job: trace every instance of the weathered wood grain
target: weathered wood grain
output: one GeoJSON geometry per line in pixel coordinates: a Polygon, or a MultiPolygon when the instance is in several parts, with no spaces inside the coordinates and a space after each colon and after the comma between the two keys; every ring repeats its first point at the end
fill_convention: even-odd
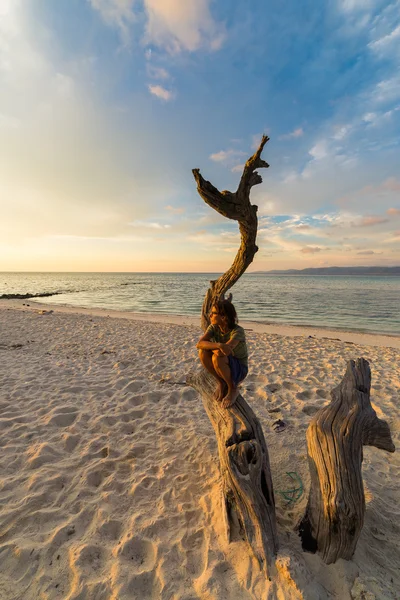
{"type": "Polygon", "coordinates": [[[253,411],[241,395],[230,409],[225,409],[214,399],[215,389],[215,379],[203,369],[197,373],[190,373],[186,382],[200,393],[207,413],[214,429],[217,439],[222,481],[227,537],[229,542],[241,539],[247,540],[260,566],[268,571],[268,567],[278,550],[274,495],[267,447],[261,426],[253,411]]]}
{"type": "Polygon", "coordinates": [[[309,463],[311,478],[311,487],[306,512],[299,529],[302,540],[303,549],[314,552],[318,552],[327,564],[335,562],[340,558],[350,559],[354,553],[364,520],[365,508],[365,501],[362,477],[363,445],[370,445],[391,452],[395,451],[389,428],[386,422],[378,419],[370,403],[371,371],[368,363],[363,357],[353,361],[349,361],[345,375],[341,383],[333,390],[331,403],[315,414],[307,430],[307,442],[309,463]]]}

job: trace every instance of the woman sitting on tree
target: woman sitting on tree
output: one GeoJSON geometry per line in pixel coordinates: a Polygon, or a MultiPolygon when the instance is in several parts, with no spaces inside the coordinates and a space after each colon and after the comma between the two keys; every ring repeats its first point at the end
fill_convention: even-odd
{"type": "Polygon", "coordinates": [[[216,401],[222,402],[223,408],[229,408],[234,404],[239,394],[237,385],[246,377],[248,370],[248,355],[244,329],[237,324],[238,320],[235,308],[231,302],[227,300],[214,302],[210,314],[210,324],[206,331],[199,341],[196,346],[199,351],[199,357],[204,367],[214,376],[218,383],[216,395],[216,401]]]}

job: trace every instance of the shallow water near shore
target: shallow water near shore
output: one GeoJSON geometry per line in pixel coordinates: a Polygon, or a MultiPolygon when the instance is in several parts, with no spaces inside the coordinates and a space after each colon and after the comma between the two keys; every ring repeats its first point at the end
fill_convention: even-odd
{"type": "MultiPolygon", "coordinates": [[[[400,335],[400,278],[380,276],[269,276],[258,274],[245,274],[232,289],[235,304],[240,318],[251,321],[293,325],[303,325],[373,333],[400,335]]],[[[202,300],[211,280],[217,278],[220,274],[192,273],[0,273],[0,297],[27,294],[54,294],[49,296],[37,298],[41,303],[58,304],[91,308],[100,308],[141,313],[149,313],[195,315],[200,313],[202,300]]]]}

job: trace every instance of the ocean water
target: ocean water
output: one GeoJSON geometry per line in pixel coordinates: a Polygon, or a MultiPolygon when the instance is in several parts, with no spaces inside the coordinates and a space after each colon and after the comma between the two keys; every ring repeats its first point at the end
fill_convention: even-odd
{"type": "MultiPolygon", "coordinates": [[[[400,335],[400,277],[368,276],[269,276],[258,274],[245,274],[231,290],[239,318],[261,322],[333,328],[347,330],[400,335]]],[[[216,279],[219,274],[159,273],[0,273],[0,300],[4,295],[31,294],[56,294],[46,297],[36,297],[38,302],[93,308],[101,308],[144,313],[199,315],[203,299],[211,279],[216,279]]],[[[30,298],[27,302],[32,303],[36,298],[30,298]]]]}

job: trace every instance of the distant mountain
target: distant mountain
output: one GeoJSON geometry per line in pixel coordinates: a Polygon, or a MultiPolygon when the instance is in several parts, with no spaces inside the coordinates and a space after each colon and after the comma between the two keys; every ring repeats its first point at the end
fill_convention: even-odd
{"type": "Polygon", "coordinates": [[[400,266],[388,267],[370,266],[372,267],[331,267],[311,268],[307,268],[299,270],[294,269],[284,270],[256,271],[252,274],[277,275],[356,275],[395,276],[400,276],[400,266]]]}

